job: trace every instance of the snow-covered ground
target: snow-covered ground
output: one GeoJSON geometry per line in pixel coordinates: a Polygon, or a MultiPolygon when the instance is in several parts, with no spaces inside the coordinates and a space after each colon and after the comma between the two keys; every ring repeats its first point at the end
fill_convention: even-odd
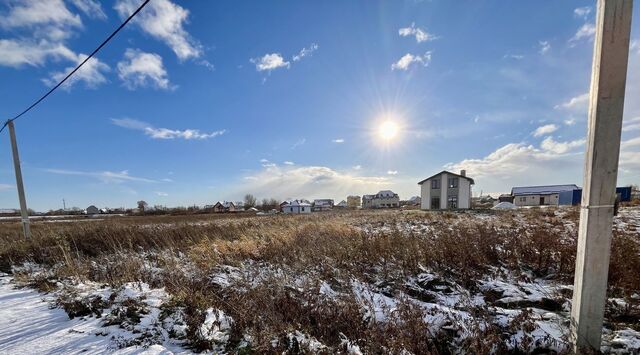
{"type": "MultiPolygon", "coordinates": [[[[78,317],[71,320],[64,310],[53,307],[56,298],[51,294],[46,295],[27,288],[17,288],[11,277],[3,276],[0,280],[0,354],[98,354],[109,352],[120,354],[164,354],[185,353],[189,352],[168,340],[162,344],[155,344],[147,347],[135,346],[119,348],[118,341],[134,337],[134,333],[122,328],[113,326],[109,327],[104,326],[105,317],[78,317]]],[[[155,320],[147,319],[150,323],[155,320]]]]}

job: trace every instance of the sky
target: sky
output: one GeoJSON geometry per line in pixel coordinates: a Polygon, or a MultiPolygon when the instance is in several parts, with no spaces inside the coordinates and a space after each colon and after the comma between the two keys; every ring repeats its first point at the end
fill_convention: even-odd
{"type": "MultiPolygon", "coordinates": [[[[247,192],[260,198],[332,198],[339,201],[351,194],[372,194],[390,188],[404,200],[420,193],[417,182],[443,170],[465,170],[475,181],[472,194],[509,192],[512,186],[575,183],[581,187],[595,19],[595,1],[447,1],[443,0],[211,1],[154,0],[67,83],[30,112],[15,122],[28,205],[40,212],[65,206],[134,207],[139,199],[154,205],[181,206],[213,204],[222,200],[240,201],[247,192]]],[[[0,116],[4,121],[22,111],[80,62],[142,2],[138,0],[0,0],[0,116]]],[[[640,7],[635,6],[632,28],[618,185],[640,183],[640,7]]],[[[16,208],[18,201],[7,131],[0,134],[0,208],[16,208]]]]}

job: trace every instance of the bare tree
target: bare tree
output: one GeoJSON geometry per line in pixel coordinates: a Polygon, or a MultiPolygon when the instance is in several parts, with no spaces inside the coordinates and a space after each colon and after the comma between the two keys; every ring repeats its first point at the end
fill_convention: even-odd
{"type": "Polygon", "coordinates": [[[255,207],[257,202],[256,198],[251,194],[246,194],[244,197],[244,208],[249,209],[247,208],[255,207]]]}
{"type": "Polygon", "coordinates": [[[147,201],[141,200],[137,202],[138,209],[142,212],[144,213],[148,205],[147,201]]]}

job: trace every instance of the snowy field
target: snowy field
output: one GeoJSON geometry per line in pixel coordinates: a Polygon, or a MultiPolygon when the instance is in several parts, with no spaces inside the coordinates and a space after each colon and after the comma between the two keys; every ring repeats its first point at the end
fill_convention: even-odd
{"type": "MultiPolygon", "coordinates": [[[[84,353],[159,354],[202,352],[213,353],[277,352],[282,353],[443,353],[568,352],[568,330],[571,299],[577,211],[572,209],[470,213],[432,213],[405,211],[330,213],[307,216],[272,216],[246,220],[152,221],[125,222],[122,226],[97,222],[77,226],[86,234],[68,235],[71,225],[35,225],[37,244],[23,244],[17,239],[0,253],[4,273],[0,277],[0,354],[84,353]],[[106,243],[104,247],[80,238],[89,234],[106,243]],[[51,250],[42,251],[44,243],[57,243],[51,250]],[[115,237],[124,230],[128,237],[115,237]]],[[[612,267],[602,352],[623,354],[640,352],[640,293],[637,281],[640,235],[640,208],[624,208],[615,221],[612,267]]],[[[8,235],[14,227],[4,226],[8,235]]]]}

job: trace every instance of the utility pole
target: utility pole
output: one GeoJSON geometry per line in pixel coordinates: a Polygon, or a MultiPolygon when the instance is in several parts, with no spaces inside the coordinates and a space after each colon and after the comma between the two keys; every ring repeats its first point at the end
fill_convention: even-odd
{"type": "Polygon", "coordinates": [[[30,227],[30,223],[27,208],[20,163],[17,144],[16,140],[15,131],[13,120],[8,120],[7,123],[9,130],[12,149],[15,173],[20,206],[21,210],[21,217],[25,238],[29,239],[31,236],[30,227]]]}
{"type": "Polygon", "coordinates": [[[574,353],[597,351],[600,350],[607,285],[616,186],[627,69],[633,0],[598,0],[589,107],[587,144],[584,173],[584,185],[581,206],[571,319],[571,335],[574,353]]]}
{"type": "Polygon", "coordinates": [[[63,201],[63,211],[66,211],[66,202],[64,198],[63,197],[62,203],[63,201]]]}

